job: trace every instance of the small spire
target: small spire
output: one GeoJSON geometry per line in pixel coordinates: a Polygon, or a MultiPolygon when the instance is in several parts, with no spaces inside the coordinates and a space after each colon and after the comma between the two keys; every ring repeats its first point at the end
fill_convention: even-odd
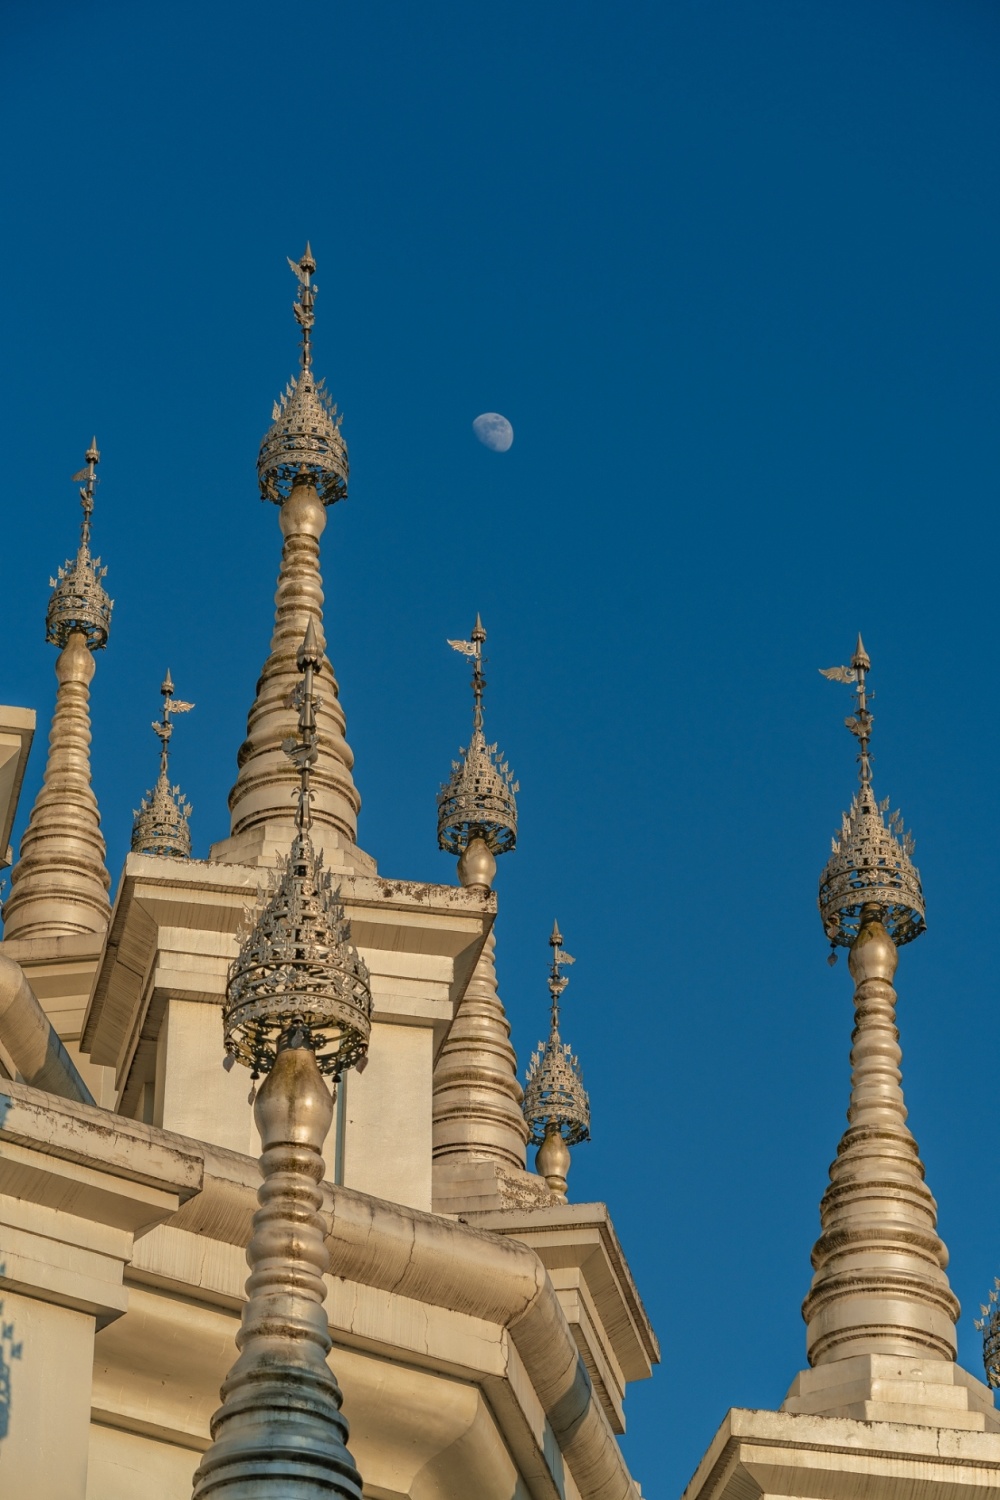
{"type": "Polygon", "coordinates": [[[347,451],[340,429],[342,419],[322,381],[316,382],[312,373],[312,332],[315,322],[315,299],[318,289],[311,279],[317,265],[308,246],[300,261],[287,260],[299,283],[298,296],[292,307],[302,333],[299,377],[293,377],[272,410],[273,425],[263,440],[258,459],[258,477],[262,498],[280,505],[287,501],[296,485],[313,485],[325,506],[346,498],[349,469],[347,451]]]}
{"type": "Polygon", "coordinates": [[[925,908],[919,873],[910,859],[915,846],[912,834],[904,829],[902,815],[898,810],[886,821],[889,799],[877,804],[872,787],[870,742],[873,719],[869,705],[875,696],[867,694],[867,675],[872,665],[860,635],[850,666],[819,669],[830,680],[854,686],[857,704],[854,714],[845,719],[845,725],[859,742],[859,787],[832,843],[832,853],[820,879],[819,904],[823,924],[831,943],[830,963],[836,962],[836,946],[851,947],[861,928],[863,911],[868,908],[876,911],[897,946],[912,940],[925,930],[925,908]]]}
{"type": "Polygon", "coordinates": [[[264,898],[229,970],[223,1016],[226,1052],[250,1068],[254,1079],[270,1070],[283,1046],[310,1048],[321,1072],[339,1078],[344,1069],[364,1063],[371,1029],[372,1001],[368,968],[353,944],[341,899],[311,842],[311,778],[317,755],[316,713],[321,701],[314,692],[314,680],[324,661],[317,636],[310,622],[297,654],[300,680],[292,696],[298,711],[298,737],[286,739],[281,747],[299,772],[294,838],[276,882],[264,898]]]}
{"type": "Polygon", "coordinates": [[[561,1039],[559,1028],[561,998],[570,980],[560,971],[576,961],[565,951],[559,925],[555,922],[548,942],[553,951],[548,980],[550,999],[550,1034],[547,1043],[539,1043],[528,1068],[523,1109],[530,1132],[530,1142],[538,1147],[536,1167],[558,1199],[566,1201],[566,1177],[570,1164],[569,1147],[590,1138],[590,1109],[588,1096],[584,1088],[578,1059],[561,1039]]]}
{"type": "Polygon", "coordinates": [[[492,883],[491,858],[515,848],[517,835],[516,793],[521,789],[496,744],[487,745],[483,729],[485,680],[482,649],[487,636],[478,612],[470,640],[447,640],[450,647],[472,660],[473,732],[467,748],[460,749],[461,760],[453,762],[451,776],[438,796],[438,842],[440,849],[462,856],[467,866],[482,865],[483,881],[462,879],[464,884],[492,883]],[[490,858],[475,860],[477,842],[486,847],[480,852],[490,858]]]}
{"type": "Polygon", "coordinates": [[[11,877],[11,893],[4,907],[5,939],[105,932],[110,914],[105,844],[100,828],[100,815],[91,783],[90,683],[95,671],[94,654],[107,644],[113,604],[102,584],[108,570],[90,554],[90,535],[100,455],[94,438],[85,454],[86,467],[73,476],[82,506],[81,536],[77,554],[57,570],[46,614],[46,640],[60,649],[55,668],[58,686],[43,784],[34,804],[11,877]]]}
{"type": "Polygon", "coordinates": [[[190,817],[193,809],[178,786],[171,786],[168,767],[170,741],[173,731],[172,715],[191,711],[196,705],[173,698],[174,685],[168,668],[160,690],[164,700],[161,718],[152,722],[152,727],[160,742],[160,758],[158,779],[153,789],[147,792],[134,816],[131,848],[133,852],[170,857],[189,858],[191,852],[190,817]]]}

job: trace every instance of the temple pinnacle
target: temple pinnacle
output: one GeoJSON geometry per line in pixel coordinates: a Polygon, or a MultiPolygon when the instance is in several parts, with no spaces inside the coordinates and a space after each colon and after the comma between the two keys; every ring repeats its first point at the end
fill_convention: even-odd
{"type": "Polygon", "coordinates": [[[94,656],[108,641],[112,603],[103,585],[107,570],[90,553],[90,535],[100,454],[94,438],[86,452],[86,467],[74,475],[82,509],[80,540],[75,557],[67,560],[50,583],[52,590],[46,614],[46,640],[60,649],[55,668],[58,686],[43,784],[34,804],[11,877],[11,893],[4,907],[5,938],[101,933],[106,929],[110,910],[107,893],[110,883],[96,799],[91,785],[89,691],[95,668],[94,656]]]}
{"type": "Polygon", "coordinates": [[[258,475],[262,498],[280,504],[287,500],[296,484],[312,484],[326,506],[347,497],[348,464],[347,451],[340,430],[341,419],[322,381],[316,382],[312,374],[312,332],[315,322],[315,300],[318,289],[311,277],[317,265],[308,246],[300,261],[287,260],[300,285],[292,311],[301,330],[300,374],[292,378],[273,409],[273,425],[263,440],[258,459],[258,475]]]}
{"type": "Polygon", "coordinates": [[[191,711],[196,705],[173,698],[174,685],[168,668],[160,689],[164,701],[161,718],[152,722],[152,727],[160,742],[159,774],[153,789],[146,793],[134,815],[131,848],[133,852],[177,858],[189,858],[191,851],[190,819],[192,808],[178,786],[171,786],[168,772],[169,744],[173,731],[172,715],[191,711]]]}
{"type": "Polygon", "coordinates": [[[485,679],[482,650],[487,635],[478,612],[470,640],[447,640],[452,649],[472,660],[473,732],[467,748],[460,750],[461,760],[453,762],[451,776],[438,796],[438,841],[440,849],[460,855],[459,874],[463,884],[491,885],[496,856],[515,848],[517,835],[516,794],[520,787],[495,744],[487,745],[483,731],[485,679]]]}
{"type": "Polygon", "coordinates": [[[870,742],[873,717],[870,711],[866,680],[871,663],[860,636],[850,667],[819,669],[830,680],[853,685],[857,701],[855,712],[844,723],[859,742],[859,773],[861,785],[842,821],[840,833],[833,839],[831,856],[821,876],[818,900],[822,919],[831,944],[830,963],[836,962],[836,945],[851,947],[862,927],[864,910],[876,910],[896,946],[915,939],[925,928],[924,901],[918,872],[910,860],[914,846],[912,834],[904,831],[902,816],[898,810],[886,821],[890,801],[877,804],[872,788],[870,742]]]}
{"type": "Polygon", "coordinates": [[[590,1109],[588,1096],[584,1088],[578,1060],[559,1034],[560,1000],[570,980],[561,971],[575,961],[565,950],[558,924],[554,923],[549,943],[553,951],[548,981],[550,997],[550,1034],[546,1043],[539,1043],[528,1068],[523,1106],[524,1115],[530,1131],[530,1142],[538,1147],[536,1168],[558,1200],[566,1200],[566,1178],[570,1163],[569,1147],[589,1139],[590,1109]]]}

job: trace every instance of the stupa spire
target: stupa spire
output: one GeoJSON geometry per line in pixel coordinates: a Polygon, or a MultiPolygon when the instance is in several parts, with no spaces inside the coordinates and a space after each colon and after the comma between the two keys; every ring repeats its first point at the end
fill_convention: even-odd
{"type": "Polygon", "coordinates": [[[855,982],[852,1078],[847,1130],[841,1140],[821,1207],[822,1232],[812,1254],[815,1276],[803,1307],[810,1365],[819,1365],[857,1355],[912,1356],[954,1361],[958,1305],[946,1276],[947,1252],[936,1231],[936,1204],[927,1186],[918,1146],[906,1124],[893,986],[898,948],[924,932],[924,900],[918,872],[912,863],[913,839],[903,832],[899,811],[886,820],[889,803],[876,804],[871,784],[871,716],[865,682],[871,664],[860,638],[850,668],[826,669],[824,676],[854,685],[858,706],[846,724],[859,743],[860,784],[820,879],[819,903],[824,928],[832,944],[850,948],[849,969],[855,982]]]}
{"type": "Polygon", "coordinates": [[[11,894],[4,907],[4,939],[105,932],[109,918],[109,877],[97,803],[91,784],[89,690],[95,668],[93,653],[107,645],[112,604],[102,584],[107,570],[90,553],[91,528],[100,455],[94,438],[86,452],[84,469],[75,475],[82,509],[80,542],[75,558],[69,559],[49,582],[52,588],[46,619],[46,639],[60,649],[55,668],[58,686],[45,772],[11,876],[11,894]]]}
{"type": "MultiPolygon", "coordinates": [[[[298,294],[292,308],[301,331],[300,369],[274,407],[273,423],[262,443],[257,464],[261,498],[277,504],[284,543],[275,601],[275,619],[269,655],[263,667],[238,758],[239,773],[230,794],[231,836],[212,847],[213,860],[273,865],[281,856],[294,829],[295,774],[281,746],[295,724],[288,700],[297,683],[296,656],[307,625],[312,625],[321,655],[324,649],[323,590],[319,564],[320,538],[326,525],[326,508],[347,496],[348,458],[336,406],[312,370],[312,345],[317,287],[312,279],[316,264],[309,246],[298,262],[288,261],[298,280],[298,294]]],[[[372,872],[374,862],[356,846],[360,799],[352,778],[353,755],[346,741],[346,724],[332,667],[322,656],[330,687],[317,718],[318,749],[312,788],[313,837],[332,868],[372,872]]]]}
{"type": "Polygon", "coordinates": [[[189,712],[196,705],[174,698],[174,685],[168,668],[160,689],[163,699],[161,718],[152,722],[152,728],[160,742],[159,773],[153,789],[146,794],[134,816],[131,846],[133,852],[183,858],[190,858],[191,848],[190,819],[192,807],[177,785],[171,785],[169,774],[169,745],[173,732],[173,715],[189,712]]]}
{"type": "Polygon", "coordinates": [[[589,1099],[583,1085],[578,1059],[562,1041],[559,1030],[561,998],[570,981],[562,970],[576,961],[565,951],[558,923],[554,922],[549,941],[552,953],[548,982],[550,998],[550,1033],[546,1043],[539,1043],[528,1068],[523,1109],[530,1131],[531,1144],[537,1145],[536,1168],[558,1200],[565,1201],[571,1146],[589,1139],[590,1112],[589,1099]]]}
{"type": "Polygon", "coordinates": [[[362,1482],[349,1450],[340,1388],[327,1359],[332,1347],[325,1304],[328,1263],[320,1186],[325,1174],[322,1149],[332,1121],[334,1101],[323,1075],[336,1079],[367,1055],[372,1007],[368,970],[353,944],[340,900],[311,843],[313,781],[319,758],[317,720],[321,705],[313,687],[324,666],[318,636],[310,623],[297,653],[297,733],[284,747],[296,779],[294,834],[279,878],[265,897],[229,971],[223,1016],[224,1042],[229,1055],[266,1078],[255,1100],[254,1116],[262,1141],[261,1183],[247,1255],[250,1271],[237,1341],[239,1354],[221,1389],[222,1404],[211,1420],[212,1442],[194,1475],[194,1500],[221,1495],[280,1495],[283,1500],[362,1500],[362,1482]]]}
{"type": "MultiPolygon", "coordinates": [[[[522,1095],[509,1025],[497,987],[495,933],[490,931],[435,1065],[433,1091],[433,1150],[435,1160],[453,1163],[490,1160],[521,1170],[525,1169],[527,1129],[521,1109],[522,1095]]],[[[489,890],[496,871],[496,856],[514,848],[517,830],[515,795],[518,788],[494,746],[487,746],[483,732],[483,697],[485,689],[482,649],[487,635],[478,612],[470,639],[447,643],[472,661],[473,735],[461,761],[454,763],[452,777],[439,795],[438,842],[445,851],[459,854],[458,873],[463,887],[489,890]]]]}
{"type": "Polygon", "coordinates": [[[438,796],[438,842],[441,849],[459,855],[459,877],[463,885],[480,884],[490,888],[496,867],[494,857],[515,848],[517,834],[516,794],[520,788],[496,744],[487,744],[484,732],[484,696],[486,684],[482,651],[487,635],[478,612],[470,640],[448,640],[448,645],[472,660],[473,727],[468,746],[459,751],[461,759],[452,763],[452,774],[438,796]]]}

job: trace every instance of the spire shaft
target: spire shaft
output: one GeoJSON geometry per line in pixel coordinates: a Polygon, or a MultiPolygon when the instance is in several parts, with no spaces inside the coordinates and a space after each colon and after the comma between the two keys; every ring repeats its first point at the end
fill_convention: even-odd
{"type": "Polygon", "coordinates": [[[868,910],[848,961],[856,983],[849,1124],[839,1146],[821,1208],[822,1233],[813,1251],[814,1280],[803,1307],[811,1366],[860,1354],[892,1354],[955,1360],[955,1328],[960,1309],[946,1276],[947,1252],[936,1231],[936,1204],[926,1184],[918,1146],[906,1124],[892,981],[897,962],[896,948],[874,909],[868,910]]]}
{"type": "Polygon", "coordinates": [[[510,1167],[525,1170],[528,1129],[521,1110],[523,1095],[517,1076],[516,1056],[510,1041],[510,1027],[498,990],[495,963],[496,938],[491,930],[457,1010],[435,1066],[433,1085],[433,1153],[435,1160],[466,1161],[494,1159],[510,1167]]]}
{"type": "Polygon", "coordinates": [[[275,601],[275,619],[269,655],[263,666],[247,723],[247,736],[238,754],[239,773],[230,795],[231,837],[212,849],[212,859],[253,864],[273,863],[295,832],[300,775],[281,747],[298,727],[291,699],[299,684],[298,654],[307,626],[312,626],[321,656],[322,674],[329,688],[316,710],[317,758],[310,771],[310,803],[314,844],[323,849],[329,866],[372,869],[371,860],[357,849],[357,818],[361,802],[352,777],[354,758],[346,739],[346,723],[332,667],[323,651],[323,591],[319,565],[319,539],[326,525],[326,511],[313,486],[299,485],[278,512],[284,543],[275,601]]]}
{"type": "Polygon", "coordinates": [[[111,914],[108,893],[110,882],[97,802],[92,788],[90,761],[91,731],[89,701],[95,662],[82,633],[74,632],[60,652],[55,668],[58,686],[44,777],[20,845],[20,856],[11,873],[11,893],[4,907],[4,939],[105,932],[111,914]]]}
{"type": "Polygon", "coordinates": [[[203,1456],[195,1477],[193,1500],[204,1500],[222,1493],[280,1495],[283,1500],[362,1500],[362,1482],[347,1447],[348,1425],[341,1412],[342,1394],[326,1359],[332,1346],[324,1303],[326,1289],[323,1277],[329,1266],[320,1187],[325,1171],[321,1152],[332,1121],[333,1102],[309,1045],[284,1046],[256,1098],[254,1112],[262,1143],[260,1204],[247,1254],[250,1272],[237,1342],[240,1353],[221,1390],[223,1404],[211,1420],[212,1445],[203,1456]]]}
{"type": "Polygon", "coordinates": [[[93,654],[107,643],[112,604],[102,584],[107,571],[90,554],[89,546],[99,452],[94,438],[86,454],[86,468],[76,474],[83,514],[80,544],[75,558],[67,561],[51,581],[52,591],[46,617],[46,638],[60,650],[55,669],[58,686],[45,774],[21,844],[20,857],[11,874],[11,894],[4,907],[5,939],[105,932],[109,918],[109,876],[97,802],[91,786],[90,684],[95,668],[93,654]]]}

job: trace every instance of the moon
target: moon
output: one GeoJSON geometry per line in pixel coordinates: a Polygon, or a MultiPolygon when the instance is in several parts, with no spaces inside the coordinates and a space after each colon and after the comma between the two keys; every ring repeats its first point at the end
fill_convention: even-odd
{"type": "Polygon", "coordinates": [[[508,419],[499,413],[485,412],[476,417],[472,424],[473,430],[480,443],[495,452],[505,452],[510,449],[514,439],[513,428],[508,419]]]}

